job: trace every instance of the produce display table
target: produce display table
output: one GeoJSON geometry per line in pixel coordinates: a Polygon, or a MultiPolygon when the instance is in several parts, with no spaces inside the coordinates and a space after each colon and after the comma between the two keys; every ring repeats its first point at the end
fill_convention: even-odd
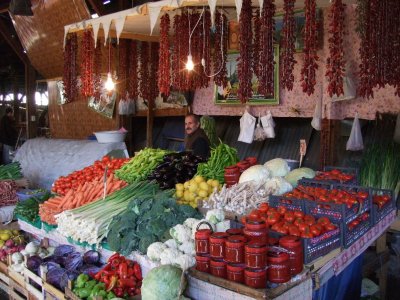
{"type": "Polygon", "coordinates": [[[61,176],[65,176],[75,171],[83,168],[94,163],[96,160],[100,159],[105,155],[114,150],[119,150],[126,151],[126,146],[124,142],[116,143],[109,143],[101,144],[96,141],[86,140],[75,140],[55,139],[37,138],[26,141],[17,152],[14,160],[20,162],[22,171],[25,177],[30,181],[32,186],[44,188],[50,190],[54,181],[61,176]]]}
{"type": "MultiPolygon", "coordinates": [[[[321,291],[317,298],[324,299],[324,295],[328,295],[328,293],[322,293],[323,289],[328,289],[331,281],[338,277],[342,272],[347,273],[351,270],[358,273],[359,270],[349,266],[355,265],[356,266],[360,265],[363,252],[387,230],[395,219],[396,215],[395,211],[392,211],[349,248],[341,251],[333,251],[329,260],[322,258],[316,261],[310,266],[313,279],[309,276],[290,289],[274,299],[313,299],[313,284],[315,290],[321,289],[321,291]]],[[[225,299],[229,300],[240,299],[246,300],[252,298],[196,278],[190,275],[188,277],[188,284],[187,295],[194,299],[225,299]]],[[[23,221],[19,220],[19,225],[22,230],[37,236],[37,238],[47,238],[57,244],[70,244],[68,240],[62,236],[55,230],[48,232],[37,228],[23,221]]],[[[144,276],[150,270],[159,265],[149,260],[146,256],[134,252],[129,258],[137,261],[141,265],[144,276]]],[[[113,253],[105,249],[99,249],[104,261],[113,253]]],[[[74,245],[78,249],[82,251],[88,250],[80,246],[74,245]]],[[[318,294],[318,290],[314,296],[318,294]]],[[[351,281],[351,278],[346,279],[351,281]]]]}

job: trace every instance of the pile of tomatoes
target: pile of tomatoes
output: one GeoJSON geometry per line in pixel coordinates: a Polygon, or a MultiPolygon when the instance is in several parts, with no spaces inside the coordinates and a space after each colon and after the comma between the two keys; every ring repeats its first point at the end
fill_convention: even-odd
{"type": "Polygon", "coordinates": [[[373,203],[377,205],[380,210],[382,207],[386,205],[386,203],[390,202],[391,198],[391,196],[389,195],[375,195],[373,198],[373,203]]]}
{"type": "Polygon", "coordinates": [[[347,227],[349,231],[351,231],[361,223],[368,220],[370,215],[369,214],[368,212],[365,212],[352,221],[347,224],[347,227]]]}
{"type": "Polygon", "coordinates": [[[318,187],[304,186],[300,185],[290,192],[283,194],[284,197],[299,199],[305,199],[314,201],[329,202],[337,204],[345,204],[348,208],[352,208],[356,204],[363,204],[367,200],[369,196],[368,192],[364,191],[357,191],[359,192],[352,191],[348,191],[337,189],[332,189],[330,190],[318,187]]]}
{"type": "Polygon", "coordinates": [[[78,171],[75,171],[67,176],[61,176],[55,181],[53,186],[52,191],[60,195],[64,195],[71,189],[76,189],[82,184],[86,182],[90,182],[101,179],[105,172],[107,166],[107,175],[109,175],[115,171],[121,168],[129,159],[123,158],[111,158],[105,155],[101,160],[97,160],[94,164],[83,169],[78,171]]]}
{"type": "Polygon", "coordinates": [[[314,180],[331,181],[335,181],[343,183],[348,183],[352,182],[355,178],[355,175],[351,174],[347,174],[340,171],[341,170],[334,169],[329,171],[324,171],[318,172],[316,176],[315,175],[314,180]]]}
{"type": "Polygon", "coordinates": [[[258,209],[254,210],[246,217],[242,218],[242,223],[246,222],[246,219],[260,219],[264,220],[271,230],[286,235],[292,235],[304,238],[311,238],[319,236],[329,231],[335,230],[338,227],[330,221],[327,217],[322,217],[316,220],[312,215],[306,215],[301,211],[292,211],[283,206],[280,206],[276,208],[269,207],[268,203],[262,203],[258,209]]]}

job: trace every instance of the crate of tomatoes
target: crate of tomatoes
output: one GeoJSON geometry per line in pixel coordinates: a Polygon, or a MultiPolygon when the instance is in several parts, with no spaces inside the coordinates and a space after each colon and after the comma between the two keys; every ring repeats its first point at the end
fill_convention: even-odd
{"type": "Polygon", "coordinates": [[[252,211],[248,218],[255,218],[264,220],[268,227],[272,242],[283,236],[290,235],[300,237],[302,241],[304,257],[304,263],[307,264],[341,246],[341,233],[340,226],[331,222],[328,217],[322,217],[318,219],[311,215],[307,214],[300,210],[291,210],[284,206],[271,207],[266,203],[262,203],[258,210],[252,211]]]}
{"type": "Polygon", "coordinates": [[[359,168],[343,167],[326,166],[323,171],[319,171],[313,179],[317,181],[322,181],[334,184],[337,183],[350,184],[359,185],[359,168]]]}
{"type": "Polygon", "coordinates": [[[373,220],[371,211],[367,211],[362,213],[349,222],[346,222],[343,227],[343,235],[342,246],[345,248],[349,248],[355,242],[370,230],[373,225],[373,220]]]}
{"type": "Polygon", "coordinates": [[[368,188],[358,186],[341,184],[335,184],[328,188],[326,186],[318,185],[318,182],[304,181],[295,188],[294,190],[283,195],[283,197],[290,198],[303,199],[306,212],[320,217],[325,216],[336,222],[346,223],[350,221],[360,214],[371,209],[372,203],[370,192],[368,188]]]}
{"type": "Polygon", "coordinates": [[[392,211],[396,208],[396,202],[394,196],[394,194],[392,190],[381,189],[371,188],[370,190],[372,195],[372,199],[373,205],[372,209],[373,215],[373,223],[374,225],[378,223],[379,222],[392,211]]]}

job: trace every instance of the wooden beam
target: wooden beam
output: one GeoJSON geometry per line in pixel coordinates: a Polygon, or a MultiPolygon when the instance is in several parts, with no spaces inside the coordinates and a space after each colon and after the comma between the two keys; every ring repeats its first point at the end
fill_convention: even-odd
{"type": "Polygon", "coordinates": [[[147,122],[147,129],[146,140],[147,138],[146,146],[148,147],[152,147],[153,145],[153,132],[154,114],[155,104],[155,100],[152,100],[148,101],[147,122]]]}
{"type": "Polygon", "coordinates": [[[89,3],[95,12],[100,16],[102,16],[106,14],[104,9],[103,7],[103,3],[101,1],[95,0],[88,0],[89,3]]]}
{"type": "Polygon", "coordinates": [[[11,35],[10,30],[2,19],[0,17],[0,33],[23,63],[27,65],[28,63],[30,66],[30,62],[28,57],[24,52],[24,50],[18,39],[15,38],[16,36],[11,35]]]}
{"type": "Polygon", "coordinates": [[[27,135],[28,139],[36,137],[37,133],[36,107],[35,97],[36,81],[36,73],[34,68],[28,63],[25,68],[26,97],[27,98],[26,103],[26,109],[27,131],[27,135]]]}

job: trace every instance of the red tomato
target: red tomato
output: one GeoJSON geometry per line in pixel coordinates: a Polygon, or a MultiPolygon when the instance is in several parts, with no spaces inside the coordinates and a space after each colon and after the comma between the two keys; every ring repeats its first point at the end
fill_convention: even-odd
{"type": "Polygon", "coordinates": [[[315,224],[315,218],[313,216],[309,215],[305,215],[304,220],[306,224],[310,226],[314,224],[315,224]]]}
{"type": "Polygon", "coordinates": [[[284,215],[286,213],[287,209],[287,208],[283,206],[279,206],[278,209],[278,211],[280,215],[284,215]]]}
{"type": "Polygon", "coordinates": [[[273,225],[277,223],[279,221],[280,217],[281,216],[277,213],[272,213],[268,215],[267,222],[269,225],[273,225]]]}
{"type": "Polygon", "coordinates": [[[314,237],[312,233],[310,232],[302,232],[301,235],[302,238],[313,238],[314,237]]]}
{"type": "Polygon", "coordinates": [[[249,216],[252,218],[260,218],[260,211],[255,209],[256,210],[252,210],[249,216]]]}
{"type": "Polygon", "coordinates": [[[266,213],[268,211],[269,207],[268,203],[264,202],[265,203],[261,203],[259,207],[259,211],[264,212],[262,213],[266,213]]]}
{"type": "Polygon", "coordinates": [[[291,226],[289,229],[289,234],[295,236],[300,236],[300,234],[301,234],[299,229],[295,226],[291,226]]]}
{"type": "Polygon", "coordinates": [[[320,225],[316,224],[315,224],[311,226],[310,227],[310,232],[315,236],[319,236],[321,234],[322,228],[320,225]]]}
{"type": "Polygon", "coordinates": [[[300,223],[298,226],[298,227],[301,232],[308,231],[309,231],[309,226],[305,223],[300,223]]]}
{"type": "Polygon", "coordinates": [[[317,223],[322,225],[325,226],[326,224],[330,224],[330,220],[326,217],[322,217],[318,219],[317,223]]]}
{"type": "Polygon", "coordinates": [[[297,218],[303,218],[304,216],[304,212],[300,211],[294,211],[294,216],[297,218]]]}
{"type": "Polygon", "coordinates": [[[300,224],[305,224],[303,219],[301,218],[296,218],[294,222],[294,226],[295,224],[298,228],[300,224]]]}
{"type": "Polygon", "coordinates": [[[291,211],[287,211],[284,216],[284,220],[290,223],[293,223],[294,219],[295,221],[295,216],[293,212],[291,211]]]}
{"type": "Polygon", "coordinates": [[[329,223],[322,225],[325,227],[326,231],[336,230],[334,229],[338,228],[334,225],[335,224],[329,223]]]}

